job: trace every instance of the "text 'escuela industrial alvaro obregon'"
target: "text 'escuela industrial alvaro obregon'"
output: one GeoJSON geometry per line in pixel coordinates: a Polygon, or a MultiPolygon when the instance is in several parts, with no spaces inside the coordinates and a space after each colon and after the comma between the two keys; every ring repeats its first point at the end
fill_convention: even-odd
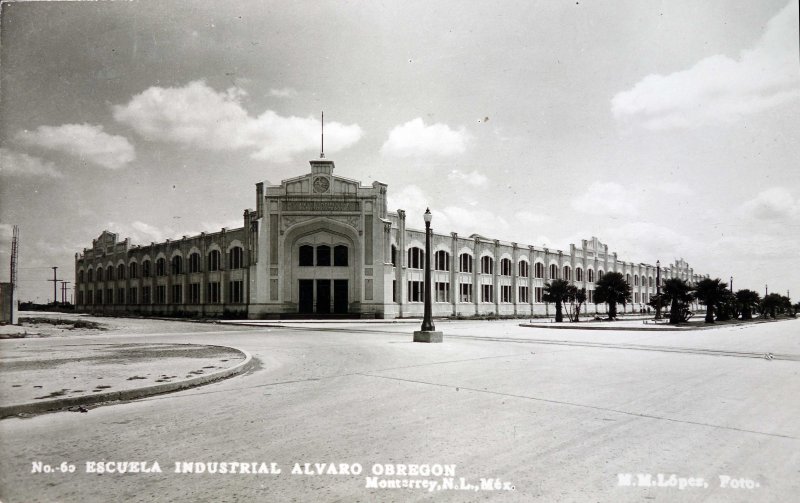
{"type": "MultiPolygon", "coordinates": [[[[105,231],[75,258],[77,310],[109,314],[138,313],[145,315],[228,316],[252,319],[303,315],[310,316],[349,315],[367,318],[393,318],[423,315],[425,230],[407,228],[404,210],[387,211],[387,185],[377,182],[363,187],[360,182],[334,175],[334,162],[324,158],[310,161],[312,172],[274,185],[256,183],[256,208],[244,210],[242,227],[141,246],[118,240],[118,235],[105,231]]],[[[432,295],[434,316],[490,314],[505,315],[543,315],[554,312],[542,299],[544,285],[553,278],[564,279],[587,291],[589,313],[604,313],[607,307],[593,302],[594,283],[606,272],[621,272],[633,289],[632,302],[624,310],[641,311],[656,291],[656,265],[622,260],[595,237],[572,246],[566,251],[497,240],[477,235],[463,236],[434,232],[432,239],[432,295]]],[[[694,283],[706,276],[695,273],[682,259],[661,268],[661,280],[676,277],[694,283]]]]}

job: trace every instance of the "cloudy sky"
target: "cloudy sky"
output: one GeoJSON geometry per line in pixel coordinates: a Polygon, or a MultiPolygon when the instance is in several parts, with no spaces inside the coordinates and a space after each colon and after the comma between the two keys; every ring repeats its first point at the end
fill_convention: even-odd
{"type": "Polygon", "coordinates": [[[2,3],[0,50],[0,279],[7,280],[11,224],[21,226],[21,298],[45,301],[52,293],[50,265],[72,281],[74,256],[105,228],[142,243],[241,225],[243,209],[255,207],[255,184],[305,174],[319,147],[319,112],[326,111],[325,148],[341,177],[389,183],[391,209],[406,208],[412,225],[421,227],[424,207],[432,207],[434,229],[567,249],[570,243],[595,235],[626,260],[669,263],[682,256],[699,272],[734,281],[734,288],[800,293],[800,269],[797,265],[800,207],[800,67],[797,1],[558,1],[481,2],[475,1],[274,2],[163,1],[2,3]]]}

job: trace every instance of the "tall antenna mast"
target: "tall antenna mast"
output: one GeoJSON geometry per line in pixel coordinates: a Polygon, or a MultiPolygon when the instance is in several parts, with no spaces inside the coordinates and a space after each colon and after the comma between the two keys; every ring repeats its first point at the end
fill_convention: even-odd
{"type": "Polygon", "coordinates": [[[321,148],[320,157],[321,159],[325,158],[324,151],[324,111],[322,111],[321,114],[321,148]]]}

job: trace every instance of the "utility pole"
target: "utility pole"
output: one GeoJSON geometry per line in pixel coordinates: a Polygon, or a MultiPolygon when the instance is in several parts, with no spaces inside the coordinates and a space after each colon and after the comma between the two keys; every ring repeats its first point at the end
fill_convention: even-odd
{"type": "Polygon", "coordinates": [[[730,287],[729,287],[731,292],[733,292],[733,278],[731,275],[730,280],[730,287]]]}
{"type": "Polygon", "coordinates": [[[67,300],[67,294],[69,281],[61,281],[61,291],[62,295],[61,296],[61,300],[62,304],[66,304],[67,300]]]}
{"type": "Polygon", "coordinates": [[[54,304],[58,304],[57,293],[57,282],[62,280],[57,279],[57,271],[58,267],[56,266],[52,266],[53,272],[53,279],[47,281],[52,281],[54,286],[53,285],[54,291],[54,304]]]}

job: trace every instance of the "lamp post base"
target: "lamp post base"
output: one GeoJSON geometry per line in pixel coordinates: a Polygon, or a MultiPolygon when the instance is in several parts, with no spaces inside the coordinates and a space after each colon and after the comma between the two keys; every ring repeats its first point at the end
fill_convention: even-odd
{"type": "Polygon", "coordinates": [[[439,331],[420,331],[422,330],[414,332],[413,342],[432,343],[443,343],[443,332],[439,331]]]}

